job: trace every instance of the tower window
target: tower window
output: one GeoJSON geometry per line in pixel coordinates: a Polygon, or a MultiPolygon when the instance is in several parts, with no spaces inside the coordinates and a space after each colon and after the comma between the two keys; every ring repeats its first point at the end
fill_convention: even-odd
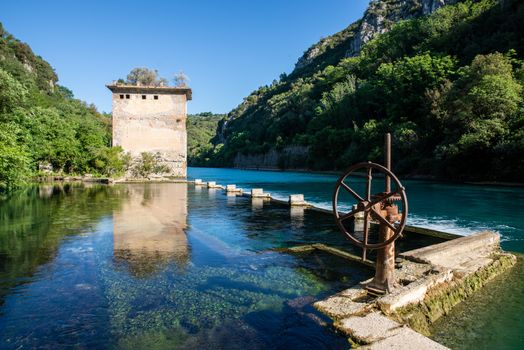
{"type": "Polygon", "coordinates": [[[128,94],[127,93],[125,97],[127,98],[125,99],[130,99],[130,95],[128,94]]]}
{"type": "Polygon", "coordinates": [[[158,95],[154,95],[154,100],[158,100],[158,95]]]}
{"type": "Polygon", "coordinates": [[[142,95],[142,99],[145,100],[146,99],[146,95],[142,95]]]}
{"type": "Polygon", "coordinates": [[[120,99],[124,99],[124,95],[122,94],[120,94],[120,99]]]}

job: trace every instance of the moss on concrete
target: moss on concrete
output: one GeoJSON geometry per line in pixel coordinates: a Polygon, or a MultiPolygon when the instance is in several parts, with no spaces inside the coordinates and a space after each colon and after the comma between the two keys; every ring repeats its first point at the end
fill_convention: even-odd
{"type": "Polygon", "coordinates": [[[456,305],[470,296],[493,278],[513,266],[516,262],[516,258],[513,254],[497,253],[493,257],[493,262],[483,268],[472,274],[461,278],[454,278],[451,282],[441,284],[429,291],[423,301],[417,304],[411,305],[398,309],[390,316],[400,322],[406,323],[414,330],[427,336],[430,335],[429,326],[440,317],[447,314],[456,305]]]}

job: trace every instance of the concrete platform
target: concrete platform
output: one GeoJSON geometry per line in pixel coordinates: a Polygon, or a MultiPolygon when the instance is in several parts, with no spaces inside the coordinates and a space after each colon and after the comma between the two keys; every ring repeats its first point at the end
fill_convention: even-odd
{"type": "Polygon", "coordinates": [[[471,295],[494,277],[514,265],[517,257],[501,251],[499,246],[500,238],[497,233],[486,231],[473,235],[410,251],[400,255],[403,259],[395,272],[395,287],[391,293],[383,296],[371,296],[364,287],[367,281],[313,304],[317,309],[333,319],[335,328],[343,332],[355,343],[365,345],[364,349],[447,349],[425,336],[429,334],[429,324],[447,313],[454,306],[471,295]]]}
{"type": "Polygon", "coordinates": [[[406,327],[403,327],[400,332],[390,337],[378,341],[370,345],[361,347],[361,349],[372,350],[443,350],[448,348],[406,327]]]}
{"type": "Polygon", "coordinates": [[[378,312],[372,312],[364,316],[353,316],[340,320],[337,325],[337,328],[345,333],[360,344],[372,344],[361,348],[365,349],[414,349],[412,350],[428,349],[443,350],[448,348],[412,330],[408,327],[400,324],[390,319],[378,312]]]}
{"type": "Polygon", "coordinates": [[[499,248],[500,240],[500,235],[494,232],[489,231],[485,231],[469,236],[467,236],[441,243],[413,250],[400,254],[400,256],[408,260],[423,263],[455,269],[461,268],[468,265],[468,263],[481,257],[486,257],[493,253],[493,251],[499,248]]]}

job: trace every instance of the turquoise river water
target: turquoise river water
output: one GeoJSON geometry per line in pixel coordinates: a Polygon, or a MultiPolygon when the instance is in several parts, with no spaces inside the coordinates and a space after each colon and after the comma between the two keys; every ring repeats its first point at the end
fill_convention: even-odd
{"type": "MultiPolygon", "coordinates": [[[[113,185],[60,184],[31,187],[0,203],[0,349],[173,349],[348,349],[346,338],[330,330],[329,320],[310,307],[312,302],[346,288],[372,275],[374,271],[323,253],[291,255],[273,249],[320,241],[359,254],[337,231],[329,215],[271,204],[256,203],[247,198],[225,196],[223,192],[174,183],[150,184],[113,185]]],[[[487,228],[501,232],[505,249],[523,253],[524,220],[521,214],[524,207],[524,189],[470,186],[418,181],[404,181],[410,204],[410,223],[465,235],[487,228]]],[[[453,348],[524,348],[523,268],[520,264],[438,322],[433,329],[434,338],[453,348]]],[[[188,176],[246,188],[261,187],[282,199],[293,193],[303,193],[308,201],[329,207],[335,176],[311,174],[191,168],[188,176]]],[[[432,242],[408,237],[398,243],[399,250],[412,249],[432,242]]],[[[355,187],[362,186],[361,179],[355,179],[355,187]]]]}

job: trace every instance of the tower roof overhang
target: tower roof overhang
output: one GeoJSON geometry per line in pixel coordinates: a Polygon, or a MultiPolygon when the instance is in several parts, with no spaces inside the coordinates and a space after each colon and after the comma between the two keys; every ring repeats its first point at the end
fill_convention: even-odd
{"type": "Polygon", "coordinates": [[[150,86],[128,85],[122,85],[110,84],[105,86],[114,93],[134,93],[163,94],[176,95],[185,94],[187,100],[192,100],[192,92],[191,88],[187,87],[180,87],[158,86],[150,86]]]}

